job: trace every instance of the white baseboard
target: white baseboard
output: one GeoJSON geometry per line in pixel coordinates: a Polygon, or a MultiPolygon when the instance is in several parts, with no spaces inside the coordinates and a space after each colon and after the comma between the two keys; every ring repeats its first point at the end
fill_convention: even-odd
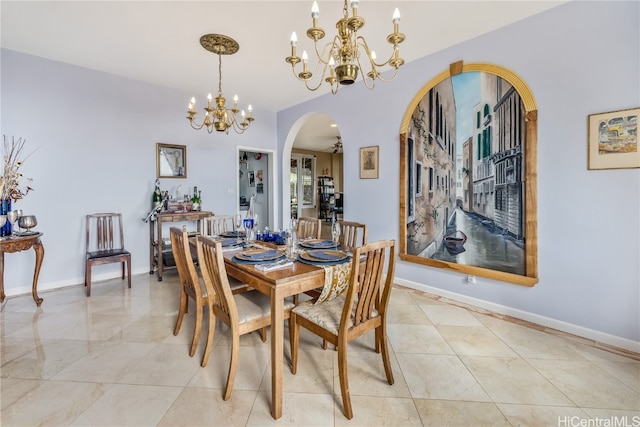
{"type": "MultiPolygon", "coordinates": [[[[38,293],[59,289],[71,286],[82,285],[84,284],[84,276],[73,278],[60,281],[48,282],[39,282],[37,287],[38,293]]],[[[32,284],[13,288],[5,289],[6,296],[8,297],[28,294],[32,294],[32,284]]],[[[92,283],[112,279],[120,278],[120,271],[116,272],[97,274],[92,274],[92,283]]],[[[150,269],[144,268],[132,269],[132,277],[136,275],[144,273],[148,274],[150,269]]]]}
{"type": "Polygon", "coordinates": [[[398,278],[396,276],[394,283],[413,289],[425,292],[484,309],[496,313],[506,315],[577,336],[589,339],[597,342],[637,353],[640,353],[640,342],[635,341],[594,330],[577,325],[558,320],[487,301],[441,289],[433,287],[420,283],[398,278]]]}

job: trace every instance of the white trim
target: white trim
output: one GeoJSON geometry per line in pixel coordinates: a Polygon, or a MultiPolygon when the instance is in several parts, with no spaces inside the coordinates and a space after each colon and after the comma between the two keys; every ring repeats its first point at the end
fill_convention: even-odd
{"type": "Polygon", "coordinates": [[[558,320],[487,301],[445,290],[433,287],[420,283],[398,278],[396,276],[394,283],[413,289],[425,292],[481,308],[500,314],[507,315],[543,326],[592,340],[615,347],[631,351],[636,353],[640,353],[640,342],[616,336],[577,325],[558,320]]]}

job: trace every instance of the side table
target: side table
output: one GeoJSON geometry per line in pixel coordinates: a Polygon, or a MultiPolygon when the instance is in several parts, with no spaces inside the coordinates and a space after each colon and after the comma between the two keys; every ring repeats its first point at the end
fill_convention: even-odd
{"type": "Polygon", "coordinates": [[[0,240],[0,302],[4,302],[5,298],[4,287],[4,256],[5,252],[10,253],[19,252],[33,248],[36,256],[32,288],[32,297],[39,308],[44,299],[38,297],[37,290],[37,284],[40,270],[44,256],[44,248],[40,239],[43,234],[39,232],[34,234],[13,236],[0,240]]]}

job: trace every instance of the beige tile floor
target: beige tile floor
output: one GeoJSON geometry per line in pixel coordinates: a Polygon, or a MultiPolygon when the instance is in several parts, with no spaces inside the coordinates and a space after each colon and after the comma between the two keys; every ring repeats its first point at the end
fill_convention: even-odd
{"type": "Polygon", "coordinates": [[[270,393],[269,344],[261,342],[257,333],[241,337],[241,360],[231,400],[222,401],[230,350],[227,328],[218,324],[215,346],[208,367],[199,367],[205,336],[194,358],[187,355],[194,322],[194,312],[188,313],[178,336],[172,334],[178,306],[178,288],[175,271],[166,273],[163,283],[146,274],[135,277],[130,291],[120,279],[95,284],[89,299],[80,285],[41,294],[45,303],[37,310],[30,296],[10,297],[1,310],[1,426],[227,426],[523,426],[640,425],[640,356],[606,351],[583,340],[552,333],[400,287],[393,289],[388,326],[395,385],[387,385],[380,356],[374,352],[371,334],[349,346],[349,379],[355,418],[348,420],[343,415],[337,369],[337,352],[321,350],[321,341],[303,330],[298,375],[290,374],[288,340],[285,353],[283,417],[273,421],[269,409],[270,393]]]}

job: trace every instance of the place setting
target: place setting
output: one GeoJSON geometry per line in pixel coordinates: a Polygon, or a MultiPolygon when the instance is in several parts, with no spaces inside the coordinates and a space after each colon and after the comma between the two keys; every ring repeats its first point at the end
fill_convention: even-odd
{"type": "Polygon", "coordinates": [[[331,240],[317,239],[310,239],[299,242],[299,246],[305,249],[329,249],[333,248],[337,249],[340,244],[335,241],[331,240]]]}
{"type": "Polygon", "coordinates": [[[234,255],[232,261],[239,264],[251,264],[255,265],[255,268],[264,272],[283,268],[287,268],[293,265],[293,260],[287,257],[285,251],[276,249],[262,248],[253,248],[251,249],[247,249],[234,255]]]}
{"type": "Polygon", "coordinates": [[[349,254],[341,250],[329,250],[331,249],[321,250],[318,249],[312,250],[301,251],[298,256],[298,261],[303,263],[312,265],[329,266],[341,264],[348,262],[351,258],[349,254]]]}

